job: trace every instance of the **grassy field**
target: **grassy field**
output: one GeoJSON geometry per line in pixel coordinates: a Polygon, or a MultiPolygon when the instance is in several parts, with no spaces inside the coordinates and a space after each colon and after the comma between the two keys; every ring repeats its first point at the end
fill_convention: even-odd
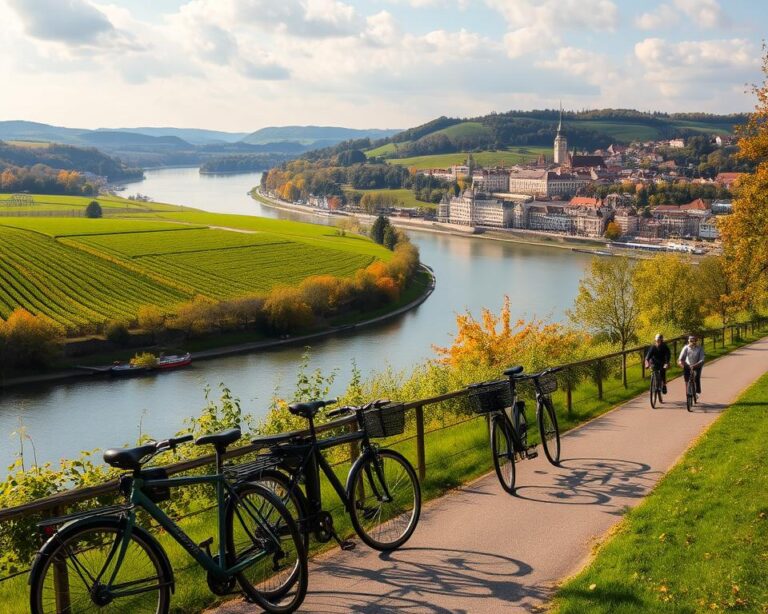
{"type": "Polygon", "coordinates": [[[70,330],[111,319],[134,319],[140,305],[154,304],[171,313],[177,304],[199,294],[219,300],[251,293],[263,293],[280,284],[297,284],[306,277],[322,274],[348,276],[377,259],[389,259],[393,253],[360,235],[341,236],[331,227],[252,217],[177,211],[140,211],[139,216],[126,219],[108,218],[0,217],[0,271],[6,281],[0,288],[0,317],[6,317],[17,307],[47,315],[70,330]]]}
{"type": "Polygon", "coordinates": [[[413,191],[409,189],[356,189],[350,188],[344,190],[348,196],[353,193],[364,194],[368,193],[375,194],[384,194],[393,197],[398,201],[396,206],[407,208],[435,208],[435,205],[417,200],[413,191]]]}
{"type": "Polygon", "coordinates": [[[480,122],[462,122],[434,132],[433,134],[443,134],[451,138],[486,136],[490,135],[490,130],[480,122]]]}
{"type": "MultiPolygon", "coordinates": [[[[486,167],[502,165],[509,166],[526,162],[535,161],[540,153],[551,154],[551,147],[537,147],[531,146],[498,151],[491,151],[473,152],[472,156],[479,165],[486,167]]],[[[387,161],[392,164],[414,167],[418,169],[427,168],[446,168],[456,164],[465,164],[467,157],[467,153],[453,153],[405,158],[394,158],[387,161]]]]}
{"type": "Polygon", "coordinates": [[[589,567],[561,588],[556,599],[556,611],[562,614],[588,612],[618,614],[634,612],[768,611],[768,576],[765,572],[768,561],[768,476],[765,469],[768,462],[768,378],[767,374],[748,390],[712,427],[698,443],[662,481],[644,503],[628,514],[611,541],[606,544],[589,567]]]}
{"type": "Polygon", "coordinates": [[[116,210],[122,212],[127,209],[133,210],[137,212],[158,211],[179,211],[182,207],[160,203],[136,201],[110,195],[101,195],[93,197],[58,195],[28,195],[32,200],[32,204],[28,206],[18,206],[13,204],[14,194],[0,194],[0,221],[4,212],[31,211],[57,213],[64,215],[74,210],[84,209],[91,201],[96,200],[101,206],[106,217],[116,210]]]}
{"type": "Polygon", "coordinates": [[[365,153],[368,158],[377,157],[382,156],[387,157],[392,154],[397,150],[397,145],[394,143],[388,143],[382,146],[366,151],[365,153]]]}

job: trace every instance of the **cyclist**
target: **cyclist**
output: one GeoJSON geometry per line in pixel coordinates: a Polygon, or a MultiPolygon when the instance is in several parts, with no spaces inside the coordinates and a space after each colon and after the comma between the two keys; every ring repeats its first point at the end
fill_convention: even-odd
{"type": "Polygon", "coordinates": [[[671,357],[671,352],[664,340],[663,335],[659,333],[655,335],[654,344],[650,346],[645,356],[645,365],[647,369],[652,366],[654,371],[660,372],[662,381],[662,393],[667,395],[667,386],[666,371],[669,365],[671,357]]]}
{"type": "Polygon", "coordinates": [[[705,356],[703,347],[699,346],[697,337],[691,334],[688,338],[688,344],[684,346],[678,359],[678,365],[684,369],[684,378],[687,385],[692,373],[695,379],[696,392],[699,396],[701,393],[701,373],[705,356]]]}

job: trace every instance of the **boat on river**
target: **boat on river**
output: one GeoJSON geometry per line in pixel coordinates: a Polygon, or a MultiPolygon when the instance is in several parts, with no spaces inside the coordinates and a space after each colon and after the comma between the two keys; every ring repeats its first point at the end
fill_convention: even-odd
{"type": "Polygon", "coordinates": [[[115,376],[125,376],[138,375],[160,370],[172,370],[190,365],[192,361],[191,353],[187,353],[178,355],[165,355],[161,354],[154,366],[139,365],[128,363],[117,362],[107,369],[109,374],[115,376]]]}

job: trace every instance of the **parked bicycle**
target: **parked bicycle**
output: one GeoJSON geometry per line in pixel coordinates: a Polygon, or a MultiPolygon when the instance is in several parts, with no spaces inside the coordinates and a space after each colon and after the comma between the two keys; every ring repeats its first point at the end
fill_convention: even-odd
{"type": "Polygon", "coordinates": [[[250,475],[275,491],[299,520],[299,526],[307,545],[311,533],[320,543],[334,539],[344,551],[354,549],[355,543],[340,539],[335,529],[331,513],[324,508],[321,493],[321,470],[343,504],[355,531],[362,541],[372,548],[382,551],[396,550],[410,538],[418,522],[421,506],[421,491],[414,468],[406,458],[394,450],[381,448],[370,440],[404,433],[404,405],[381,400],[358,407],[342,407],[326,412],[329,419],[356,414],[358,430],[318,440],[314,418],[321,409],[337,402],[330,399],[289,405],[291,413],[306,418],[309,428],[309,435],[286,434],[255,438],[252,443],[270,449],[280,460],[276,466],[268,468],[261,467],[250,475]],[[326,449],[357,442],[361,453],[353,463],[343,487],[323,453],[326,449]]]}
{"type": "Polygon", "coordinates": [[[650,399],[651,407],[655,409],[658,403],[663,403],[663,391],[664,381],[660,369],[653,368],[651,373],[650,386],[650,399]]]}
{"type": "Polygon", "coordinates": [[[162,614],[168,612],[175,581],[172,566],[163,548],[152,534],[136,523],[137,510],[141,509],[153,519],[205,569],[210,590],[217,595],[231,594],[238,584],[247,597],[269,612],[280,614],[294,611],[303,602],[307,587],[307,557],[297,526],[278,497],[262,485],[228,480],[221,460],[228,446],[241,438],[240,429],[233,429],[200,437],[194,442],[198,445],[214,445],[216,461],[215,474],[169,478],[164,468],[144,468],[145,464],[158,454],[193,440],[191,434],[130,448],[106,450],[104,459],[109,465],[131,472],[120,477],[119,490],[127,499],[127,503],[47,520],[39,526],[48,538],[36,557],[30,573],[30,604],[33,614],[109,611],[162,614]],[[210,553],[213,536],[198,544],[157,505],[170,498],[170,488],[209,483],[215,487],[218,534],[218,553],[210,553]]]}
{"type": "Polygon", "coordinates": [[[475,384],[468,387],[471,406],[476,413],[490,415],[490,436],[494,467],[498,478],[505,491],[514,494],[516,476],[515,461],[517,456],[520,460],[534,458],[539,455],[535,450],[536,444],[528,445],[528,425],[524,400],[519,399],[517,385],[528,380],[534,385],[536,405],[536,416],[543,450],[549,462],[556,466],[560,459],[560,437],[556,413],[550,396],[557,388],[556,369],[548,369],[535,374],[523,375],[523,366],[515,366],[503,372],[508,379],[475,384]]]}

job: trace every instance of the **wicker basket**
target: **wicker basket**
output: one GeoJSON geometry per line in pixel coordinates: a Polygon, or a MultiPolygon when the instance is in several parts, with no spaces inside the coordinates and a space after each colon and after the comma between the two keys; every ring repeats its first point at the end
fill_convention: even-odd
{"type": "Polygon", "coordinates": [[[556,391],[558,387],[557,379],[555,374],[550,373],[542,377],[538,378],[539,391],[543,394],[550,394],[556,391]]]}
{"type": "Polygon", "coordinates": [[[503,410],[512,406],[512,395],[509,383],[506,381],[501,381],[477,385],[469,388],[468,398],[472,411],[480,414],[503,410]]]}
{"type": "Polygon", "coordinates": [[[402,434],[405,428],[405,417],[404,404],[400,403],[395,403],[367,410],[362,413],[363,427],[369,437],[379,438],[392,436],[402,434]]]}

